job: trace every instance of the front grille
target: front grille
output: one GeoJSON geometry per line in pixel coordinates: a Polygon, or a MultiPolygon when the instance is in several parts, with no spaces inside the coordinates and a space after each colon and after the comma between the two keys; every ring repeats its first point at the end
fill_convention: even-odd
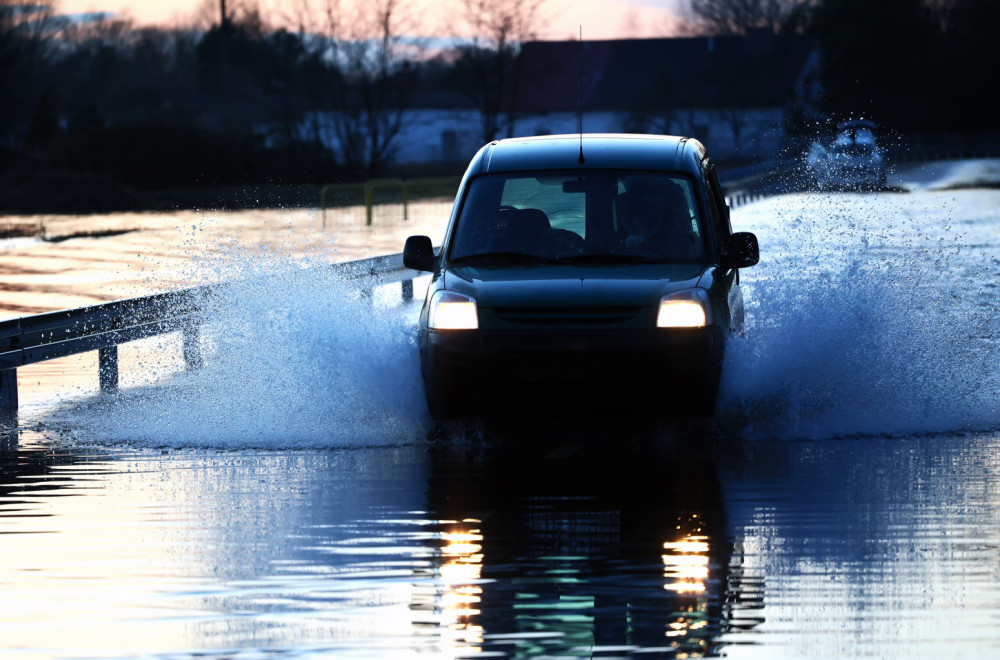
{"type": "Polygon", "coordinates": [[[548,381],[552,380],[573,381],[580,383],[606,379],[619,373],[624,369],[630,369],[636,366],[627,354],[623,355],[620,351],[551,349],[547,350],[508,350],[498,352],[498,363],[494,373],[500,376],[511,376],[523,381],[548,381]]]}
{"type": "Polygon", "coordinates": [[[640,307],[553,307],[535,308],[509,307],[507,308],[494,308],[494,313],[498,319],[507,324],[538,327],[553,327],[582,326],[586,327],[623,325],[635,320],[641,311],[640,307]]]}

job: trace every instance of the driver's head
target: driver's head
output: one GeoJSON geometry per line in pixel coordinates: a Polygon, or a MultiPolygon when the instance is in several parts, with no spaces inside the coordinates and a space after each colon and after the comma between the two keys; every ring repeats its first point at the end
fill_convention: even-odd
{"type": "Polygon", "coordinates": [[[623,224],[628,233],[645,237],[652,235],[660,228],[663,220],[663,201],[654,196],[645,196],[634,193],[624,193],[623,224]]]}
{"type": "Polygon", "coordinates": [[[643,178],[637,181],[624,192],[620,194],[622,210],[621,216],[623,225],[628,233],[645,237],[655,234],[680,212],[682,205],[686,210],[687,202],[683,190],[677,183],[664,179],[643,178]]]}

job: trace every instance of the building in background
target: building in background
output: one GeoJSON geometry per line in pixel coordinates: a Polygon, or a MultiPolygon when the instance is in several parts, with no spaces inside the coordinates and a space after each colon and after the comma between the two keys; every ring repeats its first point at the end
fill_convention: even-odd
{"type": "MultiPolygon", "coordinates": [[[[582,122],[584,132],[627,132],[680,134],[703,141],[718,160],[745,162],[773,157],[786,146],[790,135],[805,120],[819,115],[819,53],[816,39],[802,35],[777,35],[765,30],[738,36],[572,42],[530,41],[523,46],[505,98],[503,133],[513,137],[577,132],[582,122]]],[[[393,156],[395,164],[464,163],[482,146],[479,111],[469,96],[455,90],[419,94],[409,110],[393,156]]],[[[326,141],[335,151],[338,146],[331,130],[326,141]]]]}

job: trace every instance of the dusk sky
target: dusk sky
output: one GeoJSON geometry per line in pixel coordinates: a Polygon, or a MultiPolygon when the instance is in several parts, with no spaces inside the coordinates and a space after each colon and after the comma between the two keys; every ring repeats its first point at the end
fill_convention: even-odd
{"type": "MultiPolygon", "coordinates": [[[[539,22],[539,37],[546,39],[576,39],[582,25],[584,39],[607,39],[627,37],[652,37],[669,35],[674,32],[677,8],[684,0],[544,0],[543,11],[547,19],[539,22]]],[[[217,13],[218,0],[71,0],[60,0],[58,6],[63,13],[107,12],[131,16],[138,24],[186,22],[207,4],[217,13]]],[[[462,30],[461,26],[448,27],[449,20],[460,14],[462,0],[410,0],[409,4],[415,9],[414,14],[424,18],[423,31],[438,36],[454,35],[462,30]]],[[[264,14],[280,15],[280,8],[293,4],[278,0],[258,0],[264,14]]],[[[324,4],[321,0],[310,0],[315,7],[324,4]]],[[[235,5],[237,0],[229,0],[231,5],[235,5]]]]}

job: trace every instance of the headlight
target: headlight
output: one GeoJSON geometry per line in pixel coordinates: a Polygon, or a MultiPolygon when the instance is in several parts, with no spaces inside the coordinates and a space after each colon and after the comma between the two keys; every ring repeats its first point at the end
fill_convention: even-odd
{"type": "Polygon", "coordinates": [[[449,330],[478,329],[478,319],[476,301],[471,297],[451,291],[439,290],[433,294],[430,303],[428,321],[428,327],[434,329],[449,330]]]}
{"type": "Polygon", "coordinates": [[[707,326],[712,321],[711,310],[707,293],[704,289],[693,289],[669,294],[661,297],[657,319],[657,327],[664,328],[698,328],[707,326]]]}

